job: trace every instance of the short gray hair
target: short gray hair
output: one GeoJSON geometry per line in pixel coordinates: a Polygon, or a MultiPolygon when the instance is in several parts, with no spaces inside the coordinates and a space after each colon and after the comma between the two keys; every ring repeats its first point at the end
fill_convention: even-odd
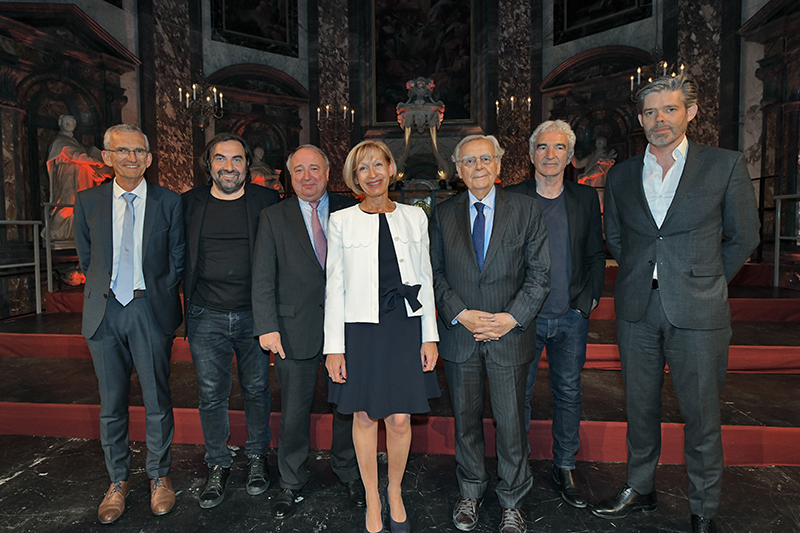
{"type": "Polygon", "coordinates": [[[308,149],[313,151],[319,154],[323,158],[326,168],[330,168],[330,164],[328,156],[321,149],[316,146],[309,144],[305,144],[297,147],[288,157],[286,162],[286,166],[287,170],[291,173],[291,162],[292,158],[299,150],[304,149],[308,149]]]}
{"type": "Polygon", "coordinates": [[[576,136],[569,124],[562,120],[556,120],[552,121],[546,121],[540,124],[533,132],[529,140],[529,150],[532,155],[535,150],[537,137],[541,134],[547,132],[553,132],[566,135],[568,140],[568,151],[573,154],[576,141],[576,136]]]}
{"type": "Polygon", "coordinates": [[[459,164],[460,160],[460,153],[463,146],[473,141],[482,140],[489,140],[493,146],[495,158],[500,161],[505,151],[499,144],[499,143],[495,136],[491,135],[484,135],[476,134],[474,135],[470,135],[461,140],[455,147],[454,152],[451,158],[454,163],[459,164]]]}
{"type": "Polygon", "coordinates": [[[148,153],[150,152],[150,148],[149,141],[147,137],[140,128],[134,125],[124,124],[119,124],[114,126],[109,127],[104,134],[103,141],[104,150],[110,150],[111,138],[113,134],[121,133],[136,132],[142,135],[145,141],[145,147],[148,153]]]}
{"type": "Polygon", "coordinates": [[[684,105],[687,109],[693,105],[697,105],[698,95],[698,89],[696,84],[692,78],[685,73],[674,77],[670,76],[664,76],[657,78],[640,89],[636,95],[637,108],[639,114],[643,113],[645,96],[655,93],[664,92],[681,91],[681,99],[684,105]]]}

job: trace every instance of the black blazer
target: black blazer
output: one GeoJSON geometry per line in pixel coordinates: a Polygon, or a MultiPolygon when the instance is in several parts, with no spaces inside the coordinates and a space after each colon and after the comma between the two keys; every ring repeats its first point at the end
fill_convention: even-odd
{"type": "MultiPolygon", "coordinates": [[[[142,268],[149,301],[156,323],[165,334],[172,334],[181,322],[179,286],[184,270],[184,230],[180,196],[174,192],[148,182],[142,245],[142,268]]],[[[113,181],[80,192],[76,197],[74,212],[76,248],[81,268],[86,277],[82,322],[82,333],[87,339],[93,336],[103,319],[110,290],[113,260],[113,224],[112,219],[113,181]]]]}
{"type": "Polygon", "coordinates": [[[634,322],[643,316],[647,303],[654,266],[658,264],[659,293],[666,318],[674,327],[692,329],[715,329],[730,325],[727,285],[759,243],[759,223],[756,198],[742,154],[689,141],[685,165],[677,190],[661,227],[657,227],[644,194],[642,173],[644,154],[639,154],[611,168],[606,185],[604,211],[607,246],[619,264],[615,290],[615,313],[618,319],[634,322]]]}
{"type": "MultiPolygon", "coordinates": [[[[252,298],[255,336],[278,331],[281,335],[281,342],[287,358],[298,360],[311,359],[321,352],[323,343],[324,305],[326,276],[315,255],[297,197],[293,197],[261,212],[254,258],[255,265],[252,283],[252,298]]],[[[329,213],[357,204],[354,199],[329,193],[329,213]]]]}
{"type": "Polygon", "coordinates": [[[430,227],[431,259],[440,335],[439,353],[445,360],[456,363],[464,362],[478,349],[479,343],[463,325],[451,323],[463,309],[475,309],[492,313],[509,312],[521,326],[513,329],[499,340],[486,343],[490,357],[501,366],[513,366],[530,362],[535,355],[536,337],[535,318],[549,291],[549,249],[544,222],[539,205],[533,198],[497,189],[493,227],[483,269],[479,270],[471,236],[468,193],[464,192],[436,206],[433,212],[430,227]]]}
{"type": "MultiPolygon", "coordinates": [[[[579,311],[587,319],[592,309],[593,300],[599,301],[602,295],[605,273],[605,252],[602,231],[601,214],[598,195],[594,188],[569,181],[564,181],[564,189],[568,216],[572,270],[569,288],[570,296],[570,306],[579,311]]],[[[509,192],[515,192],[533,197],[537,196],[535,179],[530,179],[522,183],[504,188],[509,192]]]]}
{"type": "MultiPolygon", "coordinates": [[[[206,185],[189,190],[182,194],[183,213],[186,231],[186,275],[184,283],[184,312],[187,313],[197,284],[197,269],[200,237],[205,211],[211,192],[211,185],[206,185]]],[[[245,187],[244,193],[248,223],[248,233],[250,245],[251,265],[255,245],[259,214],[261,210],[280,201],[280,195],[274,190],[248,183],[245,187]]]]}

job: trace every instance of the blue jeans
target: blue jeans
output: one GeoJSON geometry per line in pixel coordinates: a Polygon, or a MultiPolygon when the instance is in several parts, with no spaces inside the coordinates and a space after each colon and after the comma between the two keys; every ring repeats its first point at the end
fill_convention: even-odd
{"type": "Polygon", "coordinates": [[[536,377],[542,351],[546,346],[551,388],[553,396],[553,421],[552,425],[554,465],[559,468],[575,469],[575,456],[580,446],[579,431],[582,405],[580,373],[585,363],[589,320],[573,309],[561,317],[553,319],[537,317],[536,322],[537,345],[535,358],[530,367],[527,381],[525,407],[526,433],[530,426],[531,408],[530,402],[534,391],[536,377]]]}
{"type": "Polygon", "coordinates": [[[230,434],[228,403],[232,380],[232,360],[236,353],[238,375],[245,407],[245,419],[248,435],[245,445],[245,456],[266,455],[271,439],[270,420],[271,396],[268,379],[269,367],[269,355],[263,352],[254,336],[252,311],[234,312],[221,312],[191,304],[188,312],[187,329],[190,348],[196,371],[199,394],[199,411],[206,448],[205,460],[209,466],[218,465],[229,468],[234,460],[226,444],[230,434]]]}

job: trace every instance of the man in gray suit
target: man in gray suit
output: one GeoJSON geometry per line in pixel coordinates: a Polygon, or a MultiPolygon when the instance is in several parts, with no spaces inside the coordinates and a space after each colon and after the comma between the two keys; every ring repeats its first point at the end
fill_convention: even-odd
{"type": "Polygon", "coordinates": [[[123,513],[128,490],[131,458],[128,427],[128,398],[132,366],[136,367],[146,413],[147,471],[150,482],[152,512],[160,516],[170,511],[175,503],[175,494],[168,476],[171,462],[170,447],[175,430],[169,385],[170,361],[174,332],[182,321],[179,288],[184,268],[184,226],[179,195],[143,179],[152,159],[147,138],[138,127],[122,124],[109,128],[105,133],[103,159],[114,170],[115,178],[109,183],[80,192],[76,198],[74,211],[76,248],[81,268],[86,275],[82,331],[90,351],[98,381],[100,396],[100,434],[111,485],[98,509],[98,519],[103,524],[115,522],[123,513]]]}
{"type": "Polygon", "coordinates": [[[461,496],[453,512],[453,524],[462,531],[472,530],[478,525],[478,513],[489,479],[484,463],[483,410],[487,375],[491,392],[492,411],[497,424],[498,485],[495,490],[503,510],[500,533],[524,533],[527,529],[521,506],[533,483],[527,460],[527,441],[524,422],[524,399],[529,366],[535,355],[536,342],[535,317],[549,291],[549,253],[545,226],[539,206],[533,198],[503,191],[495,186],[504,152],[493,136],[472,135],[465,138],[456,147],[453,158],[459,175],[470,190],[436,206],[430,226],[431,258],[440,329],[440,354],[444,361],[454,411],[457,475],[461,496]]]}
{"type": "Polygon", "coordinates": [[[697,112],[697,87],[690,78],[683,76],[658,78],[637,93],[639,119],[649,143],[645,152],[611,168],[605,195],[605,224],[608,248],[619,263],[615,294],[618,342],[626,393],[628,464],[627,482],[616,496],[595,506],[593,514],[607,519],[622,518],[635,511],[654,511],[657,507],[654,479],[660,452],[660,409],[665,363],[668,367],[685,425],[685,461],[690,482],[688,494],[693,532],[712,532],[719,504],[723,463],[719,395],[726,373],[731,327],[727,285],[758,244],[759,226],[754,191],[741,153],[700,145],[687,140],[685,131],[697,112]]]}
{"type": "MultiPolygon", "coordinates": [[[[329,213],[355,204],[355,200],[326,192],[330,165],[327,156],[316,146],[302,145],[288,158],[287,167],[296,196],[261,211],[256,241],[252,287],[254,330],[262,349],[275,353],[275,370],[281,389],[281,418],[279,434],[278,463],[282,492],[276,497],[273,513],[275,518],[284,519],[294,512],[297,494],[310,478],[306,465],[310,444],[310,415],[322,356],[325,285],[325,263],[329,213]]],[[[352,416],[340,415],[334,408],[331,453],[332,468],[346,488],[351,502],[362,508],[365,504],[363,486],[360,479],[352,438],[352,416]]]]}

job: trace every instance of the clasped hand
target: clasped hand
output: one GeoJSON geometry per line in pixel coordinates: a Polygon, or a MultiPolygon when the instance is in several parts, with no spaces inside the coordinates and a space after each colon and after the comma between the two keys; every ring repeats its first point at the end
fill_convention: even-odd
{"type": "Polygon", "coordinates": [[[499,339],[517,326],[516,320],[508,313],[503,312],[499,313],[492,313],[476,310],[465,310],[457,318],[458,322],[468,329],[473,335],[476,341],[495,341],[499,339]]]}

